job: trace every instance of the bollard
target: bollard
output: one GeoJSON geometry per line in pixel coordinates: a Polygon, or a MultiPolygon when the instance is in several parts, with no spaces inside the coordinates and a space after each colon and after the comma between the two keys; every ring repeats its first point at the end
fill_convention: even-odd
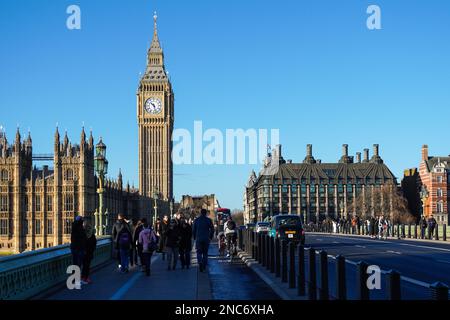
{"type": "Polygon", "coordinates": [[[399,240],[401,238],[400,229],[400,224],[397,224],[397,236],[399,240]]]}
{"type": "Polygon", "coordinates": [[[309,252],[309,273],[308,290],[308,294],[309,300],[317,300],[317,295],[316,274],[316,254],[314,249],[310,247],[309,252]]]}
{"type": "Polygon", "coordinates": [[[276,277],[280,277],[281,275],[281,271],[280,273],[281,268],[280,253],[281,255],[280,240],[279,238],[276,238],[275,243],[275,269],[276,277]]]}
{"type": "Polygon", "coordinates": [[[281,281],[283,282],[287,282],[288,280],[287,260],[287,242],[286,240],[282,240],[281,243],[281,248],[282,262],[281,271],[282,269],[281,276],[281,281]]]}
{"type": "Polygon", "coordinates": [[[269,234],[266,234],[266,252],[267,250],[266,259],[266,268],[269,272],[270,271],[271,251],[270,241],[270,237],[269,234]]]}
{"type": "Polygon", "coordinates": [[[446,241],[446,224],[443,224],[443,241],[446,241]]]}
{"type": "Polygon", "coordinates": [[[408,237],[410,240],[411,236],[411,223],[409,223],[408,226],[408,237]]]}
{"type": "Polygon", "coordinates": [[[359,225],[357,225],[357,235],[360,235],[361,233],[361,226],[359,225]]]}
{"type": "Polygon", "coordinates": [[[320,276],[321,280],[320,287],[320,300],[328,300],[329,298],[329,294],[328,289],[329,291],[328,282],[328,259],[327,252],[323,250],[321,250],[319,254],[320,260],[320,276]]]}
{"type": "Polygon", "coordinates": [[[440,282],[437,282],[430,285],[431,300],[448,300],[449,287],[446,285],[440,282]]]}
{"type": "Polygon", "coordinates": [[[295,260],[295,244],[292,240],[289,244],[289,288],[295,288],[296,284],[295,277],[296,279],[295,260]]]}
{"type": "Polygon", "coordinates": [[[387,300],[401,300],[401,280],[400,273],[394,270],[389,270],[386,276],[387,298],[387,300]]]}
{"type": "Polygon", "coordinates": [[[402,231],[401,236],[402,238],[406,238],[405,229],[405,225],[403,224],[402,223],[401,228],[402,231]]]}
{"type": "Polygon", "coordinates": [[[439,226],[440,225],[436,224],[435,229],[435,240],[439,240],[439,234],[438,229],[439,231],[439,226]]]}
{"type": "Polygon", "coordinates": [[[298,246],[298,267],[297,288],[297,293],[300,297],[305,295],[305,275],[304,252],[304,248],[301,244],[299,245],[298,246]]]}
{"type": "Polygon", "coordinates": [[[255,259],[256,260],[257,251],[256,248],[256,234],[253,230],[251,233],[252,252],[252,259],[255,259]]]}
{"type": "Polygon", "coordinates": [[[266,236],[265,234],[261,234],[261,240],[262,246],[261,244],[262,250],[262,256],[261,263],[264,268],[266,265],[267,254],[266,247],[266,236]]]}
{"type": "Polygon", "coordinates": [[[414,224],[414,239],[417,239],[417,224],[414,224]]]}
{"type": "Polygon", "coordinates": [[[367,272],[367,267],[368,267],[367,263],[361,261],[357,263],[357,300],[369,300],[369,290],[367,286],[367,281],[368,277],[367,272]]]}
{"type": "Polygon", "coordinates": [[[346,270],[345,265],[346,267],[345,257],[338,255],[336,258],[336,298],[339,300],[346,300],[346,270]]]}
{"type": "Polygon", "coordinates": [[[269,239],[270,239],[271,254],[270,263],[270,272],[273,273],[275,272],[275,238],[270,237],[269,239]]]}

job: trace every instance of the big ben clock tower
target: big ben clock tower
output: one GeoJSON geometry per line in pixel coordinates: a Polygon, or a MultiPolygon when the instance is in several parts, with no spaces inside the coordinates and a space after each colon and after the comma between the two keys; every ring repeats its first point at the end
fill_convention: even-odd
{"type": "Polygon", "coordinates": [[[140,81],[137,93],[137,113],[139,137],[139,188],[141,195],[153,198],[156,192],[161,200],[171,201],[173,198],[173,167],[171,155],[172,153],[172,137],[174,117],[174,94],[164,66],[164,55],[158,38],[157,27],[157,17],[155,12],[154,19],[154,32],[152,42],[147,54],[147,65],[146,70],[140,81]]]}

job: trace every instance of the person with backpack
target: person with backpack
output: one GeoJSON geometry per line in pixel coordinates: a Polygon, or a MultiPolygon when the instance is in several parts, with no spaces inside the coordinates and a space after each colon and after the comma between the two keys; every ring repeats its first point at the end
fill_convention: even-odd
{"type": "Polygon", "coordinates": [[[181,238],[179,251],[182,268],[182,269],[187,268],[185,269],[189,269],[191,260],[192,242],[192,228],[186,220],[183,215],[182,213],[180,219],[180,224],[181,238]]]}
{"type": "Polygon", "coordinates": [[[193,237],[196,242],[197,259],[199,266],[200,273],[204,271],[207,265],[208,254],[209,244],[213,237],[215,231],[213,223],[211,219],[207,217],[207,209],[201,209],[201,213],[199,217],[194,220],[193,227],[193,237]]]}
{"type": "Polygon", "coordinates": [[[151,258],[154,252],[157,248],[157,237],[155,232],[149,225],[145,219],[143,219],[142,230],[139,234],[138,241],[142,248],[142,259],[141,261],[143,265],[146,276],[150,276],[151,272],[151,258]]]}
{"type": "Polygon", "coordinates": [[[423,239],[425,238],[425,234],[428,224],[424,215],[422,215],[421,220],[420,218],[419,224],[421,232],[421,239],[423,239]]]}
{"type": "Polygon", "coordinates": [[[129,264],[130,253],[132,242],[132,234],[128,223],[124,220],[124,215],[120,213],[118,216],[118,219],[113,228],[113,235],[112,233],[115,248],[118,252],[119,266],[121,273],[127,273],[129,264]]]}
{"type": "Polygon", "coordinates": [[[179,249],[181,238],[181,231],[179,226],[175,219],[172,219],[167,230],[165,234],[166,240],[166,250],[168,261],[168,270],[175,270],[177,264],[179,253],[179,249]]]}
{"type": "Polygon", "coordinates": [[[83,260],[83,265],[81,275],[81,282],[84,284],[88,284],[93,283],[89,277],[90,273],[90,268],[91,262],[94,256],[94,253],[96,249],[97,241],[95,234],[95,231],[91,224],[87,220],[84,223],[84,228],[86,235],[86,251],[83,260]]]}
{"type": "Polygon", "coordinates": [[[231,248],[231,244],[235,244],[233,245],[236,246],[237,235],[236,224],[232,219],[231,215],[230,215],[227,222],[226,222],[224,230],[225,236],[227,240],[227,248],[228,252],[227,257],[231,256],[230,255],[230,254],[234,254],[234,252],[232,253],[230,252],[231,248]]]}

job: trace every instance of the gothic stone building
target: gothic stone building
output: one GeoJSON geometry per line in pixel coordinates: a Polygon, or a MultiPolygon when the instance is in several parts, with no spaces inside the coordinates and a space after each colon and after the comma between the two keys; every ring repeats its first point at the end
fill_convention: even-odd
{"type": "Polygon", "coordinates": [[[359,194],[373,191],[381,186],[388,185],[397,187],[397,180],[379,155],[379,145],[373,145],[374,155],[369,159],[369,149],[364,149],[364,158],[361,160],[361,153],[356,153],[356,159],[348,154],[348,146],[343,144],[343,155],[337,163],[323,163],[312,156],[312,145],[307,145],[307,155],[302,163],[294,163],[290,160],[285,161],[281,154],[281,146],[277,146],[267,158],[259,176],[254,171],[250,176],[245,191],[244,197],[245,201],[244,206],[245,222],[251,222],[262,221],[268,217],[279,214],[294,214],[301,215],[305,222],[315,221],[329,216],[334,218],[355,213],[353,204],[359,194]],[[267,169],[275,163],[279,166],[275,173],[267,169]]]}
{"type": "Polygon", "coordinates": [[[216,198],[214,194],[209,195],[193,196],[187,195],[183,195],[180,204],[180,210],[191,213],[192,218],[200,214],[201,209],[206,209],[208,212],[208,217],[215,220],[216,198]]]}
{"type": "MultiPolygon", "coordinates": [[[[39,169],[33,166],[33,149],[31,135],[22,142],[19,130],[17,131],[14,143],[10,145],[4,132],[0,132],[0,252],[7,253],[15,253],[49,247],[70,242],[71,225],[76,215],[82,215],[93,222],[93,215],[98,205],[98,196],[96,192],[98,185],[98,180],[94,173],[94,140],[91,134],[87,141],[83,129],[79,144],[72,144],[66,135],[61,143],[58,130],[56,130],[54,141],[53,169],[45,166],[39,169]]],[[[120,173],[117,181],[106,179],[105,184],[105,207],[108,212],[107,232],[120,211],[132,218],[140,216],[144,201],[137,190],[128,186],[123,190],[122,176],[120,173]]],[[[150,215],[149,201],[145,201],[150,215]]]]}

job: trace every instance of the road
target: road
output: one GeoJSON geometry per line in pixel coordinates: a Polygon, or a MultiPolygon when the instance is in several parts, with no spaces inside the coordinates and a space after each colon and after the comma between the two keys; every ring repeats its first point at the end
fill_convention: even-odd
{"type": "Polygon", "coordinates": [[[425,241],[389,240],[380,240],[363,237],[323,234],[312,234],[308,233],[306,237],[306,247],[310,246],[318,250],[323,249],[330,255],[342,255],[348,260],[355,262],[364,261],[370,265],[377,265],[383,270],[387,271],[391,269],[399,271],[403,277],[410,281],[402,281],[402,284],[405,288],[409,298],[416,299],[428,298],[428,290],[424,290],[420,285],[420,282],[431,283],[440,281],[450,285],[450,245],[443,243],[433,243],[425,241]]]}

